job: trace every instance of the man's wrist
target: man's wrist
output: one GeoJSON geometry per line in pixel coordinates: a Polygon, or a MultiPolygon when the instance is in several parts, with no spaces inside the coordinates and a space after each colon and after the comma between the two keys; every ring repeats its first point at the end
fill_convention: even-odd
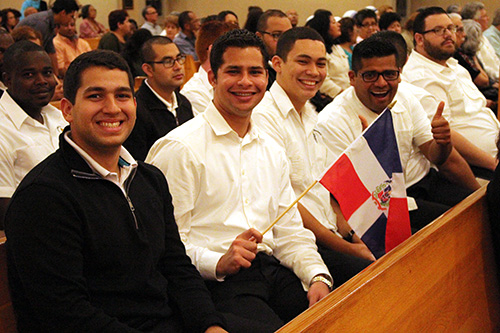
{"type": "Polygon", "coordinates": [[[333,282],[331,277],[327,275],[323,274],[318,274],[311,279],[310,286],[315,283],[317,282],[321,282],[328,286],[329,290],[332,291],[333,289],[333,282]]]}

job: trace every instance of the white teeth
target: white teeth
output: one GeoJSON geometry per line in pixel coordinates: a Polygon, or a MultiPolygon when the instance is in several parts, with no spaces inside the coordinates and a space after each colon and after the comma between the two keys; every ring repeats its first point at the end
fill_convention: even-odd
{"type": "Polygon", "coordinates": [[[234,94],[238,96],[247,97],[247,96],[251,96],[253,94],[251,93],[239,93],[235,92],[234,94]]]}
{"type": "Polygon", "coordinates": [[[120,124],[120,122],[111,122],[113,123],[107,122],[100,122],[100,125],[106,127],[111,128],[115,128],[119,126],[120,124]]]}
{"type": "Polygon", "coordinates": [[[314,81],[302,80],[302,83],[306,84],[304,85],[312,86],[316,85],[316,81],[314,81]]]}
{"type": "Polygon", "coordinates": [[[383,95],[387,94],[387,92],[371,92],[375,95],[383,95]]]}

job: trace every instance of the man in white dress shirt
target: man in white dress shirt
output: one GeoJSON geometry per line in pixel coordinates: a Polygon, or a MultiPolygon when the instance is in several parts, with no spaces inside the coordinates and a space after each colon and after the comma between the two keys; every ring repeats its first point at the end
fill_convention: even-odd
{"type": "MultiPolygon", "coordinates": [[[[279,40],[277,46],[277,54],[272,59],[273,66],[277,73],[277,79],[255,110],[252,117],[256,124],[271,137],[285,150],[290,166],[290,181],[297,197],[328,167],[328,163],[333,158],[323,142],[322,137],[316,129],[317,113],[308,101],[318,90],[326,76],[327,68],[326,50],[323,39],[316,31],[309,28],[301,27],[286,31],[279,40]]],[[[315,233],[320,254],[330,270],[335,273],[336,286],[342,284],[370,264],[375,258],[370,251],[357,235],[353,235],[340,211],[335,212],[330,201],[330,194],[319,182],[302,198],[298,205],[304,226],[315,233]]]]}
{"type": "Polygon", "coordinates": [[[0,226],[3,230],[3,216],[12,195],[23,177],[36,165],[57,149],[59,135],[67,124],[60,111],[49,104],[57,84],[50,57],[40,46],[28,41],[21,41],[8,48],[4,56],[4,80],[7,90],[3,92],[0,98],[0,226]]]}
{"type": "Polygon", "coordinates": [[[416,199],[419,208],[410,215],[410,221],[414,230],[418,230],[431,221],[425,217],[430,213],[436,217],[460,201],[473,190],[479,187],[466,162],[453,148],[449,124],[442,115],[443,105],[439,105],[431,123],[419,102],[411,93],[398,90],[400,69],[396,56],[398,51],[391,42],[378,38],[374,35],[357,45],[353,54],[353,70],[349,73],[352,87],[341,94],[319,114],[318,128],[324,138],[325,143],[336,158],[362,133],[363,127],[361,117],[366,124],[372,123],[378,116],[393,100],[397,101],[391,111],[401,161],[406,182],[409,178],[407,173],[410,159],[415,156],[412,152],[418,150],[432,163],[438,166],[445,173],[446,177],[432,169],[426,164],[427,168],[421,170],[417,182],[408,188],[408,195],[416,199]]]}
{"type": "Polygon", "coordinates": [[[267,81],[263,43],[255,35],[245,30],[233,30],[218,39],[213,45],[210,57],[212,71],[208,75],[214,89],[214,100],[202,114],[171,132],[152,147],[146,161],[158,166],[166,175],[173,198],[175,217],[188,254],[206,281],[217,309],[226,316],[229,331],[272,332],[326,295],[332,287],[332,279],[316,248],[314,234],[304,227],[295,206],[268,232],[261,234],[295,199],[288,175],[288,163],[282,150],[258,131],[251,121],[252,110],[261,100],[265,92],[267,81]]]}
{"type": "Polygon", "coordinates": [[[497,163],[495,158],[497,154],[496,140],[500,129],[500,125],[496,117],[490,109],[486,107],[486,99],[472,81],[470,75],[452,56],[455,51],[455,26],[444,10],[439,7],[431,7],[424,10],[416,17],[414,26],[415,50],[410,55],[404,69],[403,80],[427,90],[435,98],[421,101],[430,118],[429,110],[434,110],[441,101],[445,102],[443,115],[450,123],[454,145],[458,151],[466,160],[470,164],[488,171],[493,172],[497,163]],[[454,136],[455,131],[461,136],[454,136]]]}

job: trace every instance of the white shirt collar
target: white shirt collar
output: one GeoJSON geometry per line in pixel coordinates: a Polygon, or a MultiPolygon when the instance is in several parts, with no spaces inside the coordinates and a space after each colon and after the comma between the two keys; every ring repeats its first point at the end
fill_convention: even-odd
{"type": "Polygon", "coordinates": [[[449,67],[451,68],[455,67],[458,63],[458,61],[452,57],[449,58],[446,62],[447,66],[444,66],[430,59],[429,59],[415,50],[410,54],[410,57],[416,57],[419,62],[423,62],[429,66],[430,67],[434,67],[437,72],[441,72],[445,70],[449,67]]]}
{"type": "Polygon", "coordinates": [[[44,125],[34,119],[25,112],[13,99],[6,89],[2,95],[0,99],[0,103],[3,113],[11,120],[15,127],[19,130],[23,123],[30,123],[36,126],[42,126],[47,127],[46,113],[56,111],[61,112],[49,103],[41,109],[41,115],[44,120],[44,125]]]}
{"type": "Polygon", "coordinates": [[[170,103],[161,96],[149,85],[148,80],[147,78],[145,81],[145,83],[150,89],[157,98],[163,103],[164,103],[168,110],[176,117],[176,110],[178,107],[177,99],[175,93],[176,92],[172,92],[172,103],[170,103]]]}
{"type": "Polygon", "coordinates": [[[120,156],[119,163],[120,171],[121,171],[119,176],[118,173],[109,171],[92,158],[86,151],[79,146],[71,139],[69,135],[72,131],[69,131],[64,134],[64,138],[76,151],[87,163],[92,170],[104,179],[108,180],[114,183],[120,187],[126,196],[124,185],[126,179],[128,178],[132,171],[134,169],[138,166],[137,162],[123,146],[121,146],[120,156]]]}
{"type": "MultiPolygon", "coordinates": [[[[220,113],[212,102],[211,102],[204,113],[201,113],[206,119],[212,129],[217,136],[222,136],[230,134],[228,133],[233,133],[239,138],[238,134],[233,130],[224,118],[220,113]]],[[[244,142],[249,142],[255,139],[259,138],[258,132],[253,124],[252,120],[250,120],[250,128],[243,138],[244,142]]]]}

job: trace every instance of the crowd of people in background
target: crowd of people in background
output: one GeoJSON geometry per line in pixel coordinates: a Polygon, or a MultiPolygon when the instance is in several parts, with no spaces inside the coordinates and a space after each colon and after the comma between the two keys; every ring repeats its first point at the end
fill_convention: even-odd
{"type": "Polygon", "coordinates": [[[294,8],[266,9],[250,5],[245,20],[229,9],[203,17],[190,10],[162,15],[154,5],[145,6],[137,23],[124,8],[109,11],[107,23],[97,21],[97,4],[80,6],[75,0],[56,0],[49,6],[41,0],[25,0],[20,9],[5,8],[0,11],[0,229],[7,235],[10,288],[20,331],[135,331],[273,332],[377,260],[373,252],[349,224],[338,202],[322,185],[306,188],[395,100],[392,114],[406,191],[411,232],[420,230],[487,182],[491,181],[489,196],[494,238],[500,240],[498,213],[500,194],[498,97],[500,64],[500,8],[494,12],[492,22],[483,2],[471,2],[461,6],[419,8],[415,13],[400,13],[390,6],[358,8],[339,15],[334,8],[316,9],[304,20],[294,8]],[[307,194],[266,233],[262,231],[307,188],[307,194]],[[187,78],[187,65],[196,67],[187,78]]]}

